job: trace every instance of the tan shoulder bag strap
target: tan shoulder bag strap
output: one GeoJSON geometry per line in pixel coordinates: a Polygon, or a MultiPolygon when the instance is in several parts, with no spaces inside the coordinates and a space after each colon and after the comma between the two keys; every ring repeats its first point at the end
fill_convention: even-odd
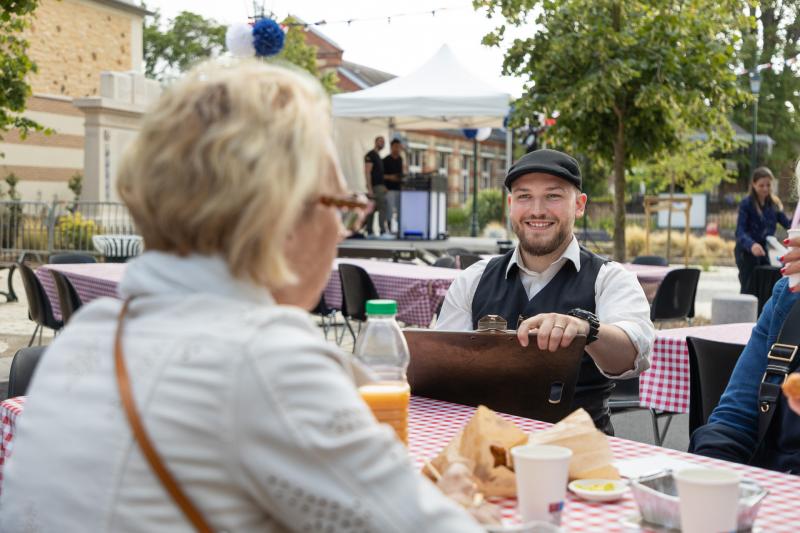
{"type": "Polygon", "coordinates": [[[115,370],[116,378],[123,406],[135,438],[150,466],[177,505],[199,533],[213,533],[212,529],[205,520],[201,513],[181,489],[177,481],[165,466],[145,429],[134,402],[127,370],[124,362],[122,344],[123,322],[131,300],[127,299],[124,303],[119,315],[114,344],[115,370]]]}

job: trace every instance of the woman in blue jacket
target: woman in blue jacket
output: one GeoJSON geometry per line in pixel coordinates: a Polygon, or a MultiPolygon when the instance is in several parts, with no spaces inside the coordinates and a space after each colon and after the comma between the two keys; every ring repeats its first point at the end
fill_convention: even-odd
{"type": "MultiPolygon", "coordinates": [[[[800,273],[800,237],[783,241],[791,250],[781,258],[785,265],[782,270],[784,277],[774,286],[772,298],[767,302],[746,346],[739,359],[720,402],[710,416],[707,424],[699,428],[692,434],[689,451],[693,453],[784,472],[800,473],[800,404],[793,402],[787,403],[787,399],[782,393],[776,403],[770,424],[762,441],[758,442],[759,408],[759,390],[768,362],[768,353],[775,342],[793,305],[800,299],[800,284],[790,287],[788,275],[800,273]]],[[[800,194],[800,180],[797,187],[800,194]]]]}
{"type": "Polygon", "coordinates": [[[781,202],[772,192],[773,173],[766,167],[758,167],[753,173],[749,195],[741,201],[738,214],[736,233],[735,259],[739,272],[739,279],[742,293],[747,291],[752,273],[756,266],[770,264],[766,252],[767,246],[766,237],[774,234],[778,222],[787,229],[790,227],[790,221],[782,211],[783,207],[781,202]]]}

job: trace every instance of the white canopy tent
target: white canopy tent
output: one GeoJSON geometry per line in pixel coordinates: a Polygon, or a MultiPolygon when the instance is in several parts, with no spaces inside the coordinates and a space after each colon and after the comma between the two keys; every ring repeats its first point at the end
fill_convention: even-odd
{"type": "MultiPolygon", "coordinates": [[[[365,90],[332,96],[332,102],[336,143],[345,176],[353,190],[365,191],[365,179],[363,171],[363,156],[372,147],[376,135],[385,135],[395,129],[453,129],[491,127],[500,128],[509,110],[510,95],[495,89],[471,73],[461,65],[447,45],[443,45],[436,54],[418,69],[407,76],[399,77],[365,90]]],[[[510,148],[507,135],[507,157],[510,148]]]]}

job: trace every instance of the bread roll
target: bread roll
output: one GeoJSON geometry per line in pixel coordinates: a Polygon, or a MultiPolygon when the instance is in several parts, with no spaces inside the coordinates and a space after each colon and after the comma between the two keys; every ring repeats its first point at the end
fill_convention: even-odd
{"type": "Polygon", "coordinates": [[[782,386],[782,390],[785,395],[789,398],[796,400],[800,400],[800,373],[795,372],[787,376],[787,378],[782,386]]]}

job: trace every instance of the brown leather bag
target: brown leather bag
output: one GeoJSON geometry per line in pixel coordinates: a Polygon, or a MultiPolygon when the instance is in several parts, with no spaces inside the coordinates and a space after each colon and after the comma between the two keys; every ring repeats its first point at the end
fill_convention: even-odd
{"type": "Polygon", "coordinates": [[[496,411],[553,423],[557,422],[572,412],[572,401],[586,338],[582,335],[577,336],[570,346],[551,352],[538,350],[535,333],[530,335],[529,347],[521,347],[515,331],[449,331],[414,329],[404,329],[404,334],[410,351],[410,362],[407,373],[412,394],[471,406],[484,405],[496,411]]]}
{"type": "Polygon", "coordinates": [[[115,370],[116,378],[123,406],[134,436],[151,468],[177,505],[199,533],[211,533],[214,531],[205,520],[202,514],[182,490],[177,482],[161,459],[145,429],[135,404],[128,374],[124,362],[122,344],[123,322],[131,300],[127,299],[124,303],[119,315],[114,344],[115,370]]]}

